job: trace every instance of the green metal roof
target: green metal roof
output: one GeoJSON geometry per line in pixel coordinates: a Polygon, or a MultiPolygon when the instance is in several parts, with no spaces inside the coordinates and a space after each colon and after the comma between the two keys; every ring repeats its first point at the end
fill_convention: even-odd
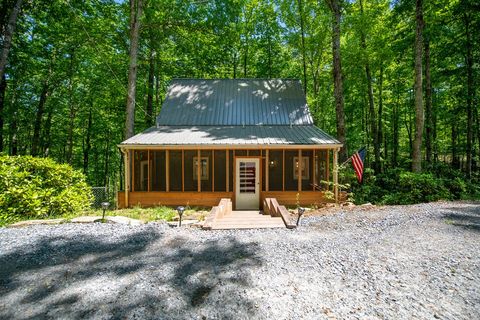
{"type": "Polygon", "coordinates": [[[315,126],[219,126],[162,126],[158,127],[153,127],[121,143],[122,146],[133,145],[229,145],[235,146],[240,145],[340,145],[340,142],[315,126]]]}
{"type": "Polygon", "coordinates": [[[282,79],[214,79],[210,80],[188,79],[173,79],[170,85],[160,113],[157,119],[157,125],[215,125],[220,126],[241,125],[313,125],[313,120],[310,114],[302,87],[298,80],[282,79]]]}

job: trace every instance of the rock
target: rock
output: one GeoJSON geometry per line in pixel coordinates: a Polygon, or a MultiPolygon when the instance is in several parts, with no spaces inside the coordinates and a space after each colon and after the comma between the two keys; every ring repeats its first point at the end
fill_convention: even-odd
{"type": "Polygon", "coordinates": [[[100,216],[80,216],[82,217],[77,217],[70,220],[70,222],[75,223],[92,223],[98,220],[103,218],[100,216]]]}
{"type": "Polygon", "coordinates": [[[144,222],[140,220],[130,218],[121,216],[107,216],[105,220],[110,221],[114,223],[130,225],[140,225],[144,224],[144,222]]]}
{"type": "Polygon", "coordinates": [[[22,221],[9,225],[8,227],[14,228],[18,228],[23,227],[35,225],[53,225],[62,223],[66,222],[66,220],[62,218],[58,218],[60,219],[55,219],[35,220],[28,220],[22,221]]]}

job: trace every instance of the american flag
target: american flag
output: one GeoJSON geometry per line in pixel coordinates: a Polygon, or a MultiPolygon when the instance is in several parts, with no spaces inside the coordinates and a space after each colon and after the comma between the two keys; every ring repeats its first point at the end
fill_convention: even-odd
{"type": "Polygon", "coordinates": [[[361,183],[363,178],[364,165],[364,161],[366,153],[366,148],[364,147],[358,151],[351,157],[354,170],[358,179],[359,183],[361,183]]]}

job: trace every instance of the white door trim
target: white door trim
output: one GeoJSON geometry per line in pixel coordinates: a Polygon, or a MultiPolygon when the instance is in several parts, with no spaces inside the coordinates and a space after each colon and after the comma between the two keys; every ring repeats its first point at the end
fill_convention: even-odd
{"type": "Polygon", "coordinates": [[[245,157],[235,157],[235,206],[236,210],[258,210],[260,205],[260,158],[245,157]]]}

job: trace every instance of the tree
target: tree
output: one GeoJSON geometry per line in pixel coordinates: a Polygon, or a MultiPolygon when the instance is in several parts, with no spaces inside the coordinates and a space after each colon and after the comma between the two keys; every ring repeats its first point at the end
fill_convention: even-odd
{"type": "Polygon", "coordinates": [[[422,151],[421,153],[422,140],[424,121],[422,77],[423,37],[423,29],[424,25],[423,18],[423,0],[416,0],[416,22],[415,45],[415,134],[413,143],[412,162],[412,172],[421,172],[422,151]]]}
{"type": "MultiPolygon", "coordinates": [[[[15,4],[12,10],[7,24],[4,28],[1,28],[5,30],[2,35],[2,49],[0,59],[0,79],[3,79],[7,62],[8,57],[10,50],[13,36],[15,29],[17,17],[21,9],[22,4],[23,0],[16,0],[15,4]]],[[[5,10],[4,14],[7,12],[5,10]]],[[[6,1],[3,3],[6,4],[6,1]]]]}
{"type": "Polygon", "coordinates": [[[341,11],[341,7],[340,0],[326,0],[332,13],[332,45],[333,67],[334,91],[335,105],[336,115],[337,137],[344,147],[340,149],[340,161],[345,161],[347,158],[346,131],[345,122],[344,101],[343,92],[343,80],[341,60],[340,35],[341,11]]]}
{"type": "Polygon", "coordinates": [[[125,132],[124,136],[126,140],[134,135],[134,131],[136,91],[137,69],[138,50],[139,40],[140,23],[143,7],[143,0],[130,0],[130,39],[129,62],[128,76],[127,97],[126,111],[125,132]]]}

